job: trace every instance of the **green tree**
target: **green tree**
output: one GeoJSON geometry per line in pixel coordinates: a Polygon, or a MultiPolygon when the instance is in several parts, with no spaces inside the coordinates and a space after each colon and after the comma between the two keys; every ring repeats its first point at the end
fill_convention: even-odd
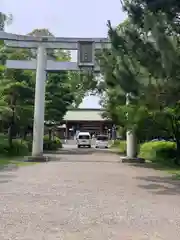
{"type": "MultiPolygon", "coordinates": [[[[167,12],[159,7],[159,11],[151,11],[149,3],[157,4],[158,1],[132,1],[124,1],[124,8],[127,12],[129,17],[127,21],[114,29],[108,22],[109,34],[112,44],[112,50],[107,54],[102,53],[101,65],[105,65],[100,69],[104,75],[107,86],[114,89],[121,89],[124,93],[131,92],[135,98],[131,100],[131,104],[127,107],[117,101],[107,111],[116,111],[117,120],[122,124],[129,128],[130,127],[143,130],[142,132],[149,136],[148,132],[152,132],[152,128],[158,130],[157,133],[171,137],[176,138],[178,157],[180,156],[179,131],[179,115],[178,111],[179,107],[179,92],[180,88],[179,81],[180,74],[179,69],[179,36],[175,30],[177,24],[172,16],[171,20],[167,12]],[[147,123],[148,128],[143,129],[142,123],[147,123]],[[128,112],[129,118],[125,117],[128,112]]],[[[106,91],[108,94],[108,99],[109,105],[112,101],[112,96],[106,91]]]]}
{"type": "Polygon", "coordinates": [[[3,13],[4,12],[0,12],[0,31],[4,30],[6,24],[10,24],[12,21],[12,15],[8,15],[3,13]]]}

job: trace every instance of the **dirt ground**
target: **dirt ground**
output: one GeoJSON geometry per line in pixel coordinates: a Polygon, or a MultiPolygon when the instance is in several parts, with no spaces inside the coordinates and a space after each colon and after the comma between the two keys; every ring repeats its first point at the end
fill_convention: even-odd
{"type": "Polygon", "coordinates": [[[119,162],[119,156],[112,154],[90,152],[92,153],[57,156],[57,161],[33,165],[16,169],[7,169],[0,172],[0,240],[54,240],[58,239],[67,240],[79,240],[83,239],[94,240],[158,240],[180,240],[180,182],[171,180],[169,176],[161,172],[141,167],[135,167],[125,164],[119,162]]]}

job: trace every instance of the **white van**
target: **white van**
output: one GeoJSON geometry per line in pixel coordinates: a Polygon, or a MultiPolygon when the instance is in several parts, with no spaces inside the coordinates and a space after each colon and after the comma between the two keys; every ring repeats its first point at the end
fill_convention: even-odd
{"type": "Polygon", "coordinates": [[[90,148],[91,148],[91,136],[89,132],[79,132],[77,135],[76,139],[77,143],[77,147],[79,148],[82,147],[86,147],[86,146],[90,148]]]}
{"type": "Polygon", "coordinates": [[[106,135],[98,135],[96,139],[95,148],[108,148],[108,136],[106,135]]]}

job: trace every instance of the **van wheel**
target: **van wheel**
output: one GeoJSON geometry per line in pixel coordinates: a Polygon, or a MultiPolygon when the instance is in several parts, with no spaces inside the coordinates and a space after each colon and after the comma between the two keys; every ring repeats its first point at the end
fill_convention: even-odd
{"type": "Polygon", "coordinates": [[[88,145],[88,148],[91,148],[91,145],[88,145]]]}
{"type": "Polygon", "coordinates": [[[79,148],[80,148],[80,145],[76,146],[79,148]]]}

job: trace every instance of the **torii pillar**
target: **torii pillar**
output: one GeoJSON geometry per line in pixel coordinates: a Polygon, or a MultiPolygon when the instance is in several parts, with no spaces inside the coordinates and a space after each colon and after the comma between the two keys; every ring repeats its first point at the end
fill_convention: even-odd
{"type": "Polygon", "coordinates": [[[32,155],[34,157],[44,156],[43,155],[43,148],[44,128],[44,124],[45,104],[45,95],[46,77],[47,53],[46,48],[42,45],[40,45],[37,50],[37,61],[36,78],[35,91],[34,112],[33,136],[32,155]]]}

